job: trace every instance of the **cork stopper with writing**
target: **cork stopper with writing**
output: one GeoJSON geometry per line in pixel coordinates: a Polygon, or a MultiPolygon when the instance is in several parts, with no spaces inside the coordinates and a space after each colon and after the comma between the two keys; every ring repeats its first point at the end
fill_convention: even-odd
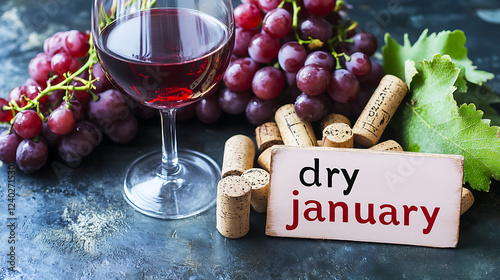
{"type": "Polygon", "coordinates": [[[400,144],[393,140],[387,140],[385,141],[380,143],[376,145],[369,148],[370,150],[387,151],[403,151],[403,149],[400,144]]]}
{"type": "Polygon", "coordinates": [[[253,168],[244,172],[241,176],[243,178],[251,185],[251,206],[256,212],[261,213],[265,213],[267,210],[267,206],[269,190],[270,182],[270,174],[266,170],[259,168],[253,168]]]}
{"type": "Polygon", "coordinates": [[[234,135],[227,140],[225,144],[223,157],[222,172],[222,178],[233,175],[241,175],[245,171],[253,167],[254,160],[255,156],[255,146],[253,141],[248,136],[242,135],[234,135]]]}
{"type": "Polygon", "coordinates": [[[348,124],[342,123],[332,123],[326,127],[323,131],[323,135],[322,144],[323,147],[348,148],[353,148],[353,134],[352,130],[348,124]]]}
{"type": "Polygon", "coordinates": [[[392,75],[385,75],[380,82],[380,83],[360,115],[353,128],[354,138],[355,142],[365,147],[370,147],[376,145],[396,110],[404,98],[408,90],[406,84],[400,79],[392,75]]]}
{"type": "Polygon", "coordinates": [[[280,133],[278,126],[275,122],[268,122],[259,126],[255,129],[257,146],[259,151],[262,152],[268,148],[272,147],[274,145],[283,145],[283,140],[280,133]]]}
{"type": "Polygon", "coordinates": [[[316,146],[317,142],[314,132],[313,128],[310,122],[300,119],[296,112],[293,104],[286,104],[281,107],[276,111],[275,116],[275,120],[280,132],[282,138],[285,145],[300,146],[316,146]]]}
{"type": "Polygon", "coordinates": [[[249,218],[250,214],[251,186],[245,179],[239,176],[228,176],[219,181],[217,188],[217,192],[216,213],[217,211],[216,224],[217,230],[224,236],[228,238],[240,238],[244,236],[248,233],[250,226],[250,222],[249,218]]]}

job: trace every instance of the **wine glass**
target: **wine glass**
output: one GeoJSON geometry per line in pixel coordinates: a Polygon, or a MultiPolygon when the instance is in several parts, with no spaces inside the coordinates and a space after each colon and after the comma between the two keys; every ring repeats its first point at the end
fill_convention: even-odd
{"type": "MultiPolygon", "coordinates": [[[[123,190],[126,201],[137,210],[149,216],[165,219],[177,219],[191,216],[205,211],[215,203],[217,184],[221,176],[220,168],[214,160],[200,152],[184,149],[177,149],[176,130],[176,109],[190,104],[200,99],[215,88],[222,77],[229,62],[234,42],[234,20],[231,0],[94,0],[92,14],[92,34],[101,65],[110,81],[124,94],[130,99],[160,111],[162,127],[162,150],[144,155],[133,162],[125,173],[123,190]]],[[[198,137],[194,130],[191,137],[198,137]]]]}

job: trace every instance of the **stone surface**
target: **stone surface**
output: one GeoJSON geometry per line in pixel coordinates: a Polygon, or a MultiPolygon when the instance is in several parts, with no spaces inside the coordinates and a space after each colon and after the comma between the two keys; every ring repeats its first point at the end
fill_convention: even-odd
{"type": "MultiPolygon", "coordinates": [[[[265,215],[251,212],[250,231],[243,239],[231,240],[221,237],[215,226],[215,207],[195,217],[177,221],[163,221],[147,217],[133,210],[122,198],[121,181],[126,166],[136,157],[159,148],[160,138],[159,121],[140,122],[140,136],[130,144],[120,146],[105,142],[77,168],[69,168],[55,157],[49,158],[49,166],[30,176],[16,170],[16,211],[17,221],[16,238],[17,274],[8,274],[6,261],[8,252],[7,207],[5,188],[8,166],[0,165],[0,279],[317,279],[424,279],[500,279],[500,256],[500,183],[494,182],[489,193],[474,192],[476,200],[472,208],[461,217],[459,242],[456,249],[437,249],[398,245],[375,244],[358,242],[312,240],[266,237],[265,232],[265,215]]],[[[445,29],[461,29],[465,31],[470,57],[480,69],[495,73],[498,77],[489,84],[500,93],[500,57],[497,51],[500,39],[495,33],[500,26],[477,16],[479,10],[498,10],[499,5],[497,0],[467,1],[398,1],[356,1],[350,1],[355,7],[351,17],[360,21],[360,27],[375,33],[381,46],[384,33],[389,32],[398,39],[407,31],[414,42],[425,27],[435,32],[445,29]]],[[[6,97],[10,89],[22,83],[28,77],[27,66],[30,59],[42,49],[43,40],[57,31],[72,29],[90,29],[90,0],[5,0],[0,3],[0,97],[6,97]]],[[[221,165],[224,141],[235,134],[253,135],[254,127],[245,123],[243,117],[226,118],[214,125],[203,125],[197,122],[179,124],[179,146],[204,151],[221,165]],[[191,131],[199,131],[198,137],[192,137],[191,131]]]]}

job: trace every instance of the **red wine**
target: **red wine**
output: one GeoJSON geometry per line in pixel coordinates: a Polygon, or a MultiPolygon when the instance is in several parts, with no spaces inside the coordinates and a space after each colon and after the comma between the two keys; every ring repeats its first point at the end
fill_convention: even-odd
{"type": "Polygon", "coordinates": [[[161,109],[182,107],[199,99],[213,88],[220,80],[230,60],[230,54],[234,41],[234,36],[223,23],[209,15],[194,10],[174,9],[154,9],[140,12],[118,19],[104,28],[97,38],[96,46],[100,61],[106,73],[115,86],[135,100],[151,107],[161,109]]]}

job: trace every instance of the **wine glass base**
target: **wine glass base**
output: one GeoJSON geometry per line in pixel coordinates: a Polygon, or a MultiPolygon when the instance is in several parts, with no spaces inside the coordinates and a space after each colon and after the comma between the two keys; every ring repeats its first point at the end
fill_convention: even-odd
{"type": "Polygon", "coordinates": [[[179,219],[189,217],[205,211],[216,203],[217,185],[221,177],[221,172],[219,167],[216,162],[209,157],[201,153],[195,151],[183,149],[179,149],[178,153],[179,163],[179,170],[175,175],[164,177],[158,174],[159,164],[162,158],[161,152],[155,152],[147,154],[134,161],[128,169],[125,175],[124,184],[124,196],[127,202],[138,211],[148,216],[163,219],[179,219]]]}

